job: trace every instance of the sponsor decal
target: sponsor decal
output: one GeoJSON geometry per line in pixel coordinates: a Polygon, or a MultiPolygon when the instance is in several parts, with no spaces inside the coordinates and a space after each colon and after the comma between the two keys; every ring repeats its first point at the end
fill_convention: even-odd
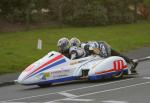
{"type": "Polygon", "coordinates": [[[47,73],[44,73],[45,77],[50,77],[50,73],[49,72],[45,72],[47,73]]]}
{"type": "Polygon", "coordinates": [[[65,69],[63,70],[59,70],[51,72],[47,72],[41,73],[35,77],[42,79],[40,80],[47,80],[51,78],[59,78],[63,77],[68,76],[68,75],[70,71],[69,69],[65,69]]]}
{"type": "Polygon", "coordinates": [[[111,72],[124,70],[124,69],[128,67],[129,66],[125,65],[123,60],[117,60],[113,62],[113,68],[105,71],[99,72],[94,73],[97,74],[102,74],[111,72]]]}
{"type": "Polygon", "coordinates": [[[45,72],[43,73],[42,73],[38,75],[37,74],[37,78],[41,78],[42,80],[46,80],[51,77],[51,73],[49,72],[45,72]]]}
{"type": "Polygon", "coordinates": [[[68,76],[68,73],[71,71],[68,69],[64,69],[66,70],[60,70],[52,72],[51,73],[52,77],[56,78],[57,77],[61,77],[68,76]]]}
{"type": "Polygon", "coordinates": [[[116,71],[119,71],[125,69],[123,68],[127,68],[127,65],[124,64],[123,60],[116,60],[118,61],[114,61],[113,64],[114,68],[112,68],[116,71]]]}

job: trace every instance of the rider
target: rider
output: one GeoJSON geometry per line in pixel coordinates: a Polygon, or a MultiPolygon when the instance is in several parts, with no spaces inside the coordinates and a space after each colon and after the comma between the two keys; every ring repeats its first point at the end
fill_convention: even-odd
{"type": "Polygon", "coordinates": [[[58,51],[67,57],[70,58],[69,52],[70,46],[70,42],[68,38],[64,37],[60,39],[59,39],[57,44],[58,48],[58,51]]]}
{"type": "Polygon", "coordinates": [[[83,57],[87,56],[86,55],[85,50],[80,47],[80,43],[81,43],[79,39],[75,38],[71,38],[70,42],[69,39],[65,37],[60,39],[59,40],[57,44],[58,48],[59,48],[59,52],[66,56],[67,57],[71,59],[77,59],[83,57]]]}
{"type": "Polygon", "coordinates": [[[127,63],[131,64],[131,71],[132,73],[136,73],[136,70],[135,69],[138,63],[133,61],[132,59],[128,58],[129,57],[122,55],[124,54],[121,54],[115,50],[111,48],[111,46],[104,41],[90,41],[88,42],[83,43],[82,42],[81,47],[85,49],[85,50],[89,55],[93,54],[97,54],[104,58],[111,56],[119,56],[123,58],[124,58],[127,63]]]}

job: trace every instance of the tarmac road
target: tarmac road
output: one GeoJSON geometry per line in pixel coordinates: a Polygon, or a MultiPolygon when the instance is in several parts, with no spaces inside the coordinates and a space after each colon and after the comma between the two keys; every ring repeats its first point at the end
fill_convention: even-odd
{"type": "Polygon", "coordinates": [[[83,82],[79,82],[62,84],[49,87],[45,88],[40,88],[36,86],[28,86],[14,85],[2,87],[0,89],[0,103],[31,103],[35,102],[42,103],[89,103],[150,103],[150,61],[147,61],[140,63],[137,68],[139,73],[139,75],[133,78],[124,79],[118,80],[110,80],[91,82],[86,82],[88,81],[83,82]]]}

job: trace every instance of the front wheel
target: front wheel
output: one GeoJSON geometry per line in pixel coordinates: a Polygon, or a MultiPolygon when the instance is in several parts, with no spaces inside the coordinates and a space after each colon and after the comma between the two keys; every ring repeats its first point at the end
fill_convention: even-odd
{"type": "Polygon", "coordinates": [[[44,88],[51,86],[53,84],[49,83],[51,84],[38,84],[39,87],[44,88]]]}

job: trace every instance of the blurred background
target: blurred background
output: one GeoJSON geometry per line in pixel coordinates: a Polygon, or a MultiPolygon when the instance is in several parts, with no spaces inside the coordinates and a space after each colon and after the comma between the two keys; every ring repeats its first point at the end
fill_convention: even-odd
{"type": "Polygon", "coordinates": [[[30,64],[43,56],[48,52],[52,50],[57,50],[56,44],[58,39],[62,37],[67,37],[69,38],[74,37],[78,37],[82,41],[95,40],[103,40],[109,43],[114,48],[121,52],[127,52],[133,49],[140,48],[146,46],[150,46],[150,0],[0,0],[0,74],[20,71],[30,64]],[[40,50],[37,49],[37,43],[38,39],[42,39],[42,49],[40,50]]]}
{"type": "Polygon", "coordinates": [[[22,29],[26,26],[26,28],[33,27],[48,25],[55,26],[73,25],[74,26],[101,26],[114,24],[129,23],[133,23],[138,21],[136,20],[141,20],[150,19],[150,0],[0,0],[0,26],[1,30],[22,29]],[[11,28],[8,27],[13,27],[11,28]]]}

